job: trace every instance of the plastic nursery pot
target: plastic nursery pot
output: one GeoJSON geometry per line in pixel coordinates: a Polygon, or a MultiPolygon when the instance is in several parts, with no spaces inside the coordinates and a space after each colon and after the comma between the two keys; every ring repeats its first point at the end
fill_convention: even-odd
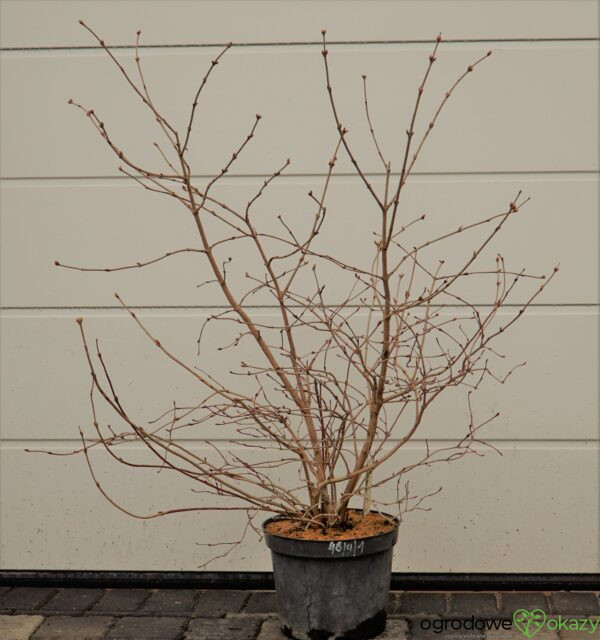
{"type": "Polygon", "coordinates": [[[394,530],[374,536],[343,540],[319,541],[296,539],[270,533],[266,530],[267,524],[283,518],[275,517],[265,521],[262,526],[266,543],[271,552],[281,629],[286,636],[298,640],[360,640],[377,637],[386,627],[386,607],[389,595],[393,549],[398,537],[398,521],[394,530]]]}

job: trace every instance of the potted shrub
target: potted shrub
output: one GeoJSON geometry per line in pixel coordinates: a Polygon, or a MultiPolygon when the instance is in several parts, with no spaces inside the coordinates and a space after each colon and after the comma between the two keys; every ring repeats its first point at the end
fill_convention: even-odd
{"type": "MultiPolygon", "coordinates": [[[[371,638],[384,630],[393,550],[402,514],[418,507],[423,499],[398,490],[396,499],[381,498],[384,485],[405,486],[406,475],[417,468],[456,460],[470,453],[480,454],[479,430],[498,414],[475,420],[470,398],[486,377],[503,382],[513,369],[500,376],[493,369],[495,339],[512,326],[558,271],[546,277],[510,270],[499,253],[490,262],[486,254],[498,234],[527,201],[520,192],[499,212],[478,220],[454,221],[447,231],[414,239],[411,234],[425,225],[425,214],[409,215],[402,208],[404,190],[422,149],[455,89],[491,52],[463,68],[424,127],[417,128],[417,113],[442,38],[438,35],[415,95],[412,117],[406,130],[401,164],[393,168],[378,139],[369,109],[366,76],[362,76],[366,125],[381,163],[382,185],[370,179],[355,151],[336,104],[324,30],[322,52],[326,88],[337,138],[320,192],[307,194],[313,209],[298,231],[284,215],[255,215],[263,195],[291,163],[286,159],[240,207],[217,196],[214,187],[248,149],[261,119],[257,114],[247,134],[218,173],[207,179],[197,179],[188,158],[200,102],[215,68],[231,44],[215,57],[193,95],[185,125],[180,129],[164,115],[149,93],[140,61],[138,31],[134,71],[128,71],[105,42],[83,23],[155,120],[163,142],[155,144],[162,169],[139,163],[123,150],[98,112],[73,100],[119,160],[119,170],[149,190],[179,201],[190,220],[190,245],[142,263],[98,269],[55,263],[63,268],[105,271],[139,268],[186,253],[196,253],[205,278],[220,290],[225,309],[208,317],[205,323],[233,322],[240,330],[228,348],[253,344],[255,360],[240,362],[238,373],[245,374],[243,389],[217,379],[205,362],[184,361],[167,346],[117,293],[118,301],[160,353],[194,378],[203,392],[195,407],[176,406],[164,424],[143,424],[127,410],[98,347],[89,343],[82,317],[77,320],[92,380],[92,435],[81,433],[81,450],[99,489],[116,507],[130,513],[96,481],[88,450],[101,446],[119,462],[138,467],[119,453],[118,444],[135,441],[145,445],[152,459],[140,467],[172,470],[200,486],[203,492],[247,513],[249,522],[271,548],[282,630],[292,638],[371,638]],[[362,256],[341,257],[319,242],[327,223],[327,199],[339,154],[346,154],[371,201],[374,237],[365,236],[362,256]],[[470,417],[463,437],[450,446],[427,450],[408,463],[398,464],[398,452],[418,434],[432,403],[450,389],[464,388],[470,417]],[[214,442],[215,456],[200,456],[176,436],[180,427],[202,430],[207,423],[220,424],[231,433],[256,441],[266,458],[258,463],[214,442]],[[259,271],[245,273],[247,288],[242,290],[228,278],[228,267],[241,246],[258,260],[259,271]],[[488,281],[491,304],[481,308],[469,299],[465,282],[475,278],[488,281]],[[525,302],[509,317],[498,314],[520,285],[535,283],[525,302]],[[95,411],[99,401],[105,403],[125,430],[102,424],[95,411]],[[265,294],[277,319],[256,315],[252,302],[265,294]],[[279,483],[281,466],[294,468],[298,482],[279,483]],[[443,249],[459,237],[459,251],[443,249]],[[460,312],[446,312],[447,305],[459,305],[460,312]],[[268,516],[260,530],[253,523],[268,516]]],[[[345,211],[348,226],[359,212],[345,211]]],[[[164,515],[185,509],[168,509],[152,515],[164,515]]]]}

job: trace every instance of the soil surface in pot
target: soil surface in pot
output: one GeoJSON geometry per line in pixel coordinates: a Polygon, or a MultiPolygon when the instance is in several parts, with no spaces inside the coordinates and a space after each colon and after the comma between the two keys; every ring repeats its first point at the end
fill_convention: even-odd
{"type": "Polygon", "coordinates": [[[306,524],[292,520],[280,519],[269,523],[266,528],[267,532],[271,534],[297,539],[320,541],[354,539],[371,537],[390,532],[398,525],[387,517],[380,514],[371,512],[364,516],[361,511],[349,510],[349,521],[347,527],[333,527],[325,531],[320,527],[312,525],[307,528],[306,524]]]}

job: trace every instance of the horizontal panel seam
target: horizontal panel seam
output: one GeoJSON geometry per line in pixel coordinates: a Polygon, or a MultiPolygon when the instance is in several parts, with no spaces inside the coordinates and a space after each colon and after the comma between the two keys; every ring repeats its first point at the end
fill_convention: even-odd
{"type": "MultiPolygon", "coordinates": [[[[117,310],[122,311],[122,307],[113,305],[105,306],[91,306],[0,306],[0,311],[21,311],[76,310],[117,310]]],[[[229,305],[210,304],[201,306],[191,305],[129,305],[131,309],[146,310],[158,309],[163,310],[205,310],[230,308],[229,305]]],[[[600,302],[591,302],[589,303],[531,303],[528,308],[588,308],[595,309],[600,307],[600,302]]],[[[459,309],[475,307],[482,308],[490,308],[495,305],[487,303],[474,303],[470,305],[435,305],[442,308],[451,309],[459,309]]],[[[280,307],[272,305],[243,305],[247,309],[261,309],[278,311],[280,307]]],[[[520,309],[524,303],[503,304],[503,308],[520,309]]],[[[364,305],[346,305],[343,307],[349,309],[370,308],[364,305]]],[[[300,305],[288,305],[288,308],[305,308],[300,305]]],[[[326,308],[336,308],[340,305],[325,305],[326,308]]]]}
{"type": "MultiPolygon", "coordinates": [[[[414,178],[419,177],[454,177],[487,176],[491,177],[500,176],[532,176],[539,175],[568,176],[573,175],[600,176],[600,169],[577,169],[547,170],[480,171],[462,171],[450,172],[446,171],[414,172],[410,175],[414,178]]],[[[64,176],[2,176],[0,180],[4,183],[28,181],[78,181],[91,180],[95,181],[110,180],[117,180],[133,184],[132,180],[126,176],[116,175],[64,176]]],[[[223,182],[242,179],[264,179],[266,173],[258,174],[233,173],[219,179],[223,182]]],[[[326,178],[327,174],[323,173],[298,172],[298,173],[289,172],[285,174],[279,184],[283,184],[286,178],[326,178]]],[[[354,172],[339,172],[334,174],[333,178],[359,178],[354,172]]],[[[378,172],[364,172],[365,177],[385,179],[385,174],[378,172]]],[[[212,179],[215,174],[191,174],[192,179],[212,179]]],[[[391,177],[399,177],[398,173],[392,172],[391,177]]]]}
{"type": "MultiPolygon", "coordinates": [[[[600,437],[576,438],[542,438],[538,439],[532,438],[523,439],[519,440],[514,438],[492,438],[483,438],[483,446],[487,443],[509,443],[535,445],[555,443],[574,445],[585,445],[600,444],[600,437]]],[[[57,443],[81,444],[81,440],[77,438],[59,438],[55,439],[47,438],[22,438],[0,438],[0,445],[4,443],[10,443],[13,445],[20,442],[27,443],[35,442],[40,443],[48,442],[57,443]]],[[[176,442],[197,443],[209,442],[230,443],[232,444],[249,442],[254,443],[270,443],[270,440],[256,439],[255,440],[238,438],[237,440],[217,438],[204,438],[200,439],[188,438],[177,438],[176,442]]],[[[428,443],[451,443],[455,442],[456,438],[447,438],[441,439],[428,438],[416,439],[412,438],[410,444],[419,444],[424,446],[428,443]]],[[[120,445],[121,448],[133,447],[138,448],[145,445],[131,443],[127,445],[120,445]]],[[[387,442],[391,445],[401,440],[399,439],[389,439],[387,442]]]]}
{"type": "MultiPolygon", "coordinates": [[[[104,306],[100,305],[78,306],[60,306],[0,306],[1,310],[22,310],[73,309],[88,308],[92,309],[96,308],[103,309],[122,309],[121,305],[114,305],[104,306]]],[[[220,304],[206,304],[204,305],[130,305],[131,307],[140,308],[150,308],[199,309],[230,308],[230,305],[220,304]]],[[[528,307],[595,307],[600,306],[600,302],[549,303],[538,303],[532,302],[528,307]]],[[[473,307],[471,306],[486,308],[496,306],[491,303],[479,303],[475,302],[471,304],[460,304],[456,303],[450,304],[434,304],[435,307],[451,309],[456,308],[473,307]]],[[[244,304],[244,308],[250,308],[259,309],[261,308],[279,310],[279,305],[257,304],[244,304]]],[[[368,309],[371,305],[363,304],[347,304],[343,307],[357,309],[361,308],[368,309]]],[[[523,303],[503,303],[502,308],[520,308],[523,303]]],[[[326,308],[338,308],[340,304],[333,303],[322,305],[326,308]]],[[[285,307],[292,308],[305,308],[305,305],[297,304],[290,304],[285,307]]],[[[424,307],[426,305],[416,305],[415,308],[424,307]]],[[[373,306],[374,310],[380,307],[373,306]]]]}
{"type": "MultiPolygon", "coordinates": [[[[448,45],[498,43],[526,43],[541,44],[557,42],[571,42],[575,43],[586,42],[599,42],[600,38],[591,36],[565,36],[561,37],[513,38],[480,38],[444,39],[443,43],[448,45]]],[[[350,46],[420,44],[433,44],[435,39],[375,39],[373,40],[334,40],[328,41],[328,46],[350,46]]],[[[98,46],[86,45],[50,45],[46,46],[30,46],[0,47],[0,52],[23,52],[30,51],[34,52],[55,51],[80,51],[97,50],[98,46]]],[[[304,41],[276,41],[254,42],[234,42],[231,48],[286,47],[313,46],[322,46],[322,41],[316,40],[308,40],[304,41]]],[[[173,49],[199,49],[221,47],[226,46],[226,42],[208,43],[151,44],[140,45],[140,50],[173,49]]],[[[135,45],[129,44],[111,45],[110,48],[117,50],[135,50],[135,45]]]]}

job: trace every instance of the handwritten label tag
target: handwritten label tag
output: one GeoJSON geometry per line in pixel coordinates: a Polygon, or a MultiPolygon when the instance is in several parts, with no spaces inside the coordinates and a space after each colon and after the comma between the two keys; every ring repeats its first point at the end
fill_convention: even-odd
{"type": "Polygon", "coordinates": [[[356,557],[364,554],[365,546],[365,540],[358,541],[354,540],[352,541],[345,541],[329,542],[328,550],[332,556],[339,557],[356,557]]]}

